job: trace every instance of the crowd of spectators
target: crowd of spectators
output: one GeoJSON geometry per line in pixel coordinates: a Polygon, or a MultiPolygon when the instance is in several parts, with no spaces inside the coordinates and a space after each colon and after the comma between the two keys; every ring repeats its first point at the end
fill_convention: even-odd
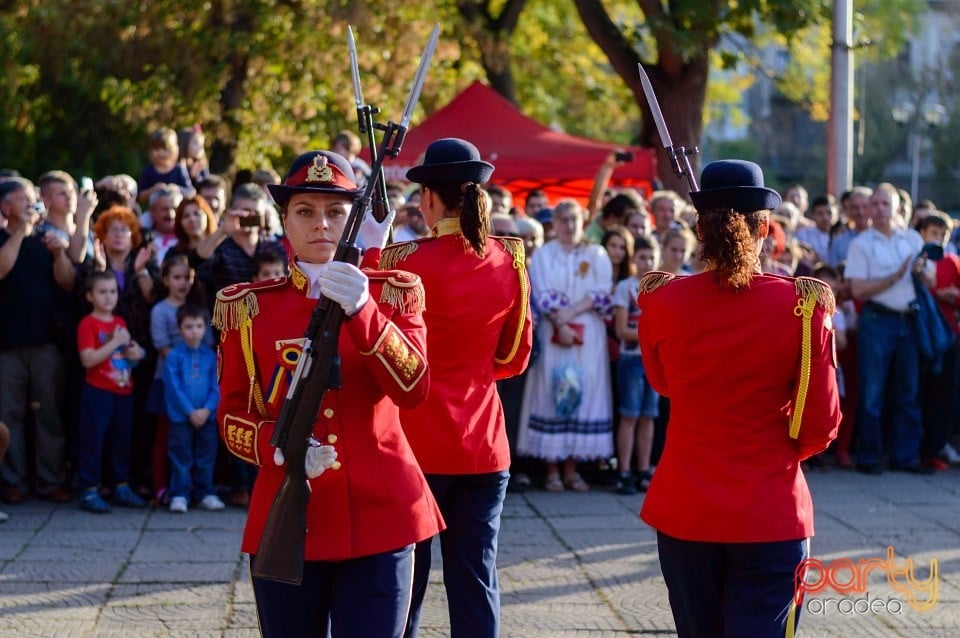
{"type": "MultiPolygon", "coordinates": [[[[0,467],[3,502],[17,505],[30,495],[60,503],[76,499],[91,512],[108,512],[109,504],[138,507],[152,501],[184,512],[191,501],[210,510],[222,508],[218,493],[237,506],[247,505],[255,469],[222,452],[212,453],[216,399],[211,392],[185,392],[168,362],[210,361],[202,352],[217,341],[208,322],[216,292],[228,285],[286,274],[287,252],[278,217],[265,186],[281,179],[273,170],[240,171],[231,184],[208,169],[201,129],[160,129],[150,137],[147,163],[138,180],[126,175],[107,175],[88,186],[60,170],[48,170],[33,183],[12,170],[0,172],[0,419],[10,444],[0,467]],[[206,327],[199,341],[195,336],[198,317],[206,327]]],[[[521,207],[504,186],[488,186],[493,233],[522,238],[526,247],[537,345],[527,373],[499,384],[516,462],[510,489],[521,489],[541,472],[547,490],[584,490],[602,478],[624,494],[646,489],[663,445],[670,402],[646,387],[636,337],[638,276],[652,269],[688,275],[706,268],[697,256],[694,209],[675,192],[608,188],[617,161],[612,154],[600,169],[586,207],[573,200],[551,202],[542,190],[526,192],[521,207]]],[[[956,428],[956,345],[938,353],[936,366],[892,320],[913,320],[916,278],[932,293],[953,332],[959,335],[960,260],[952,220],[926,200],[913,208],[907,195],[887,183],[872,189],[858,186],[837,199],[828,194],[809,199],[800,185],[787,189],[757,268],[786,276],[814,275],[830,283],[838,299],[837,330],[845,418],[831,457],[835,464],[877,474],[886,456],[892,470],[939,470],[960,459],[950,443],[956,428]]],[[[393,242],[430,236],[413,189],[393,182],[386,189],[395,215],[393,242]]],[[[369,168],[355,154],[360,140],[344,132],[334,140],[364,179],[369,168]]]]}

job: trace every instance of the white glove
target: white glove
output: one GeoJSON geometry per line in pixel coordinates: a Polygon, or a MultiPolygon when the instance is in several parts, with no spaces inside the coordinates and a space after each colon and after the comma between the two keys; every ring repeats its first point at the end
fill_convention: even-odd
{"type": "Polygon", "coordinates": [[[358,241],[361,247],[365,249],[377,248],[382,249],[386,244],[387,238],[396,216],[396,210],[390,209],[383,222],[377,222],[370,210],[366,212],[358,234],[358,241]]]}
{"type": "MultiPolygon", "coordinates": [[[[305,462],[305,472],[308,479],[314,479],[321,475],[325,470],[330,468],[336,461],[338,454],[335,448],[330,445],[312,445],[306,449],[305,462]]],[[[277,466],[283,466],[285,462],[285,458],[283,453],[279,448],[275,448],[273,460],[277,466]]],[[[311,436],[311,443],[317,442],[311,436]]]]}
{"type": "Polygon", "coordinates": [[[314,479],[321,475],[323,472],[333,466],[337,458],[338,454],[335,448],[330,445],[322,445],[315,447],[308,447],[305,459],[305,466],[306,474],[308,479],[314,479]]]}
{"type": "Polygon", "coordinates": [[[364,306],[369,298],[368,279],[367,275],[354,265],[344,262],[329,262],[318,277],[318,281],[323,295],[341,305],[348,316],[355,314],[364,306]]]}

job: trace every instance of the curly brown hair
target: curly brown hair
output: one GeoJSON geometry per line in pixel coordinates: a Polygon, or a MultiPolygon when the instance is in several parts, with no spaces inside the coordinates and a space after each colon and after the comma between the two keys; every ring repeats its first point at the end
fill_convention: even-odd
{"type": "Polygon", "coordinates": [[[139,247],[142,241],[140,225],[137,217],[130,208],[120,206],[112,206],[100,214],[94,226],[94,233],[101,242],[105,242],[111,225],[115,222],[119,221],[128,227],[131,231],[132,248],[135,249],[139,247]]]}
{"type": "Polygon", "coordinates": [[[698,216],[697,233],[701,243],[699,258],[712,266],[717,282],[722,286],[728,286],[737,291],[743,290],[749,287],[752,276],[757,272],[758,259],[756,253],[756,242],[761,236],[761,229],[766,228],[769,222],[769,211],[740,212],[727,209],[701,211],[698,216]]]}

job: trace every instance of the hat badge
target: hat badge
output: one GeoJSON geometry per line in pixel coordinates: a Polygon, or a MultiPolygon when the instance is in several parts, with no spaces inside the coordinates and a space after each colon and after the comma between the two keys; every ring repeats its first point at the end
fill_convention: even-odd
{"type": "Polygon", "coordinates": [[[333,169],[328,165],[328,161],[326,157],[322,155],[318,155],[313,158],[313,164],[308,170],[305,182],[318,182],[329,183],[334,181],[333,169]]]}

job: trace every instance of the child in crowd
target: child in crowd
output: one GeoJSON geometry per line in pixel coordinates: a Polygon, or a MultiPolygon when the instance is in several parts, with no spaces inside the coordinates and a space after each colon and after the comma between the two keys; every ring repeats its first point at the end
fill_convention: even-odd
{"type": "Polygon", "coordinates": [[[218,440],[216,413],[219,397],[216,354],[202,341],[207,331],[208,318],[204,307],[195,305],[184,305],[177,309],[176,317],[182,341],[173,346],[165,360],[163,371],[165,405],[170,424],[168,450],[171,469],[170,478],[170,513],[187,513],[191,491],[202,508],[208,510],[222,510],[225,506],[215,493],[213,479],[218,440]]]}
{"type": "MultiPolygon", "coordinates": [[[[958,462],[958,455],[950,443],[951,431],[956,418],[953,408],[953,400],[957,387],[955,370],[958,347],[955,342],[944,354],[939,372],[925,366],[921,369],[920,400],[923,423],[923,436],[921,446],[921,458],[926,464],[936,470],[946,470],[950,461],[958,462]]],[[[956,335],[960,336],[960,325],[957,314],[960,303],[960,258],[945,251],[953,222],[945,213],[931,209],[917,224],[917,229],[925,243],[924,253],[936,266],[935,285],[931,291],[944,318],[956,335]]]]}
{"type": "Polygon", "coordinates": [[[280,277],[286,276],[286,260],[283,254],[276,251],[265,251],[255,256],[254,260],[255,270],[254,282],[257,282],[280,277]]]}
{"type": "Polygon", "coordinates": [[[209,163],[205,153],[205,137],[200,125],[196,124],[191,127],[181,128],[178,132],[179,163],[185,167],[193,185],[198,184],[210,176],[209,163]]]}
{"type": "Polygon", "coordinates": [[[620,417],[616,441],[619,476],[616,488],[617,493],[628,495],[635,494],[637,490],[646,491],[652,477],[650,461],[653,443],[654,420],[658,415],[659,394],[647,383],[639,348],[638,327],[640,312],[636,302],[639,292],[639,277],[653,269],[660,259],[658,242],[648,236],[640,236],[635,239],[632,262],[636,273],[617,284],[613,296],[616,333],[620,340],[620,352],[617,361],[617,379],[619,390],[619,411],[620,417]],[[636,454],[638,474],[635,481],[631,471],[634,450],[636,454]]]}
{"type": "Polygon", "coordinates": [[[112,501],[116,505],[141,508],[146,504],[129,487],[132,446],[133,389],[131,368],[146,355],[143,349],[132,339],[123,319],[112,314],[118,302],[118,285],[115,273],[110,269],[92,273],[87,280],[86,298],[93,306],[93,311],[79,322],[77,341],[80,360],[87,372],[81,395],[79,430],[78,480],[82,491],[81,508],[94,513],[107,513],[111,509],[102,499],[99,491],[104,450],[110,475],[115,484],[112,501]]]}
{"type": "Polygon", "coordinates": [[[192,196],[195,192],[187,168],[178,161],[180,149],[176,132],[169,128],[160,128],[151,135],[149,147],[149,164],[142,170],[138,184],[139,189],[138,198],[141,204],[147,204],[151,194],[155,189],[169,184],[179,186],[184,196],[192,196]]]}
{"type": "MultiPolygon", "coordinates": [[[[161,265],[161,278],[168,295],[151,309],[151,337],[158,354],[157,364],[153,384],[148,400],[148,410],[157,415],[157,423],[152,454],[153,480],[155,495],[158,503],[166,503],[169,497],[167,490],[168,469],[167,460],[168,455],[167,448],[169,436],[169,421],[165,410],[163,380],[164,361],[173,346],[182,341],[177,320],[177,310],[187,302],[193,291],[195,282],[195,272],[190,266],[188,256],[184,254],[175,254],[169,256],[161,265]]],[[[212,334],[207,334],[204,341],[208,346],[212,346],[212,334]]]]}
{"type": "MultiPolygon", "coordinates": [[[[836,300],[836,310],[832,319],[837,353],[841,353],[848,348],[848,330],[852,331],[856,329],[857,311],[853,300],[839,271],[831,266],[820,264],[812,271],[812,276],[826,283],[832,290],[836,300]]],[[[838,391],[844,411],[844,416],[837,439],[833,446],[837,465],[841,467],[853,467],[853,461],[849,450],[852,440],[853,418],[857,409],[847,400],[846,378],[843,367],[838,361],[836,372],[838,391]]],[[[814,466],[818,463],[811,459],[814,466]]]]}

